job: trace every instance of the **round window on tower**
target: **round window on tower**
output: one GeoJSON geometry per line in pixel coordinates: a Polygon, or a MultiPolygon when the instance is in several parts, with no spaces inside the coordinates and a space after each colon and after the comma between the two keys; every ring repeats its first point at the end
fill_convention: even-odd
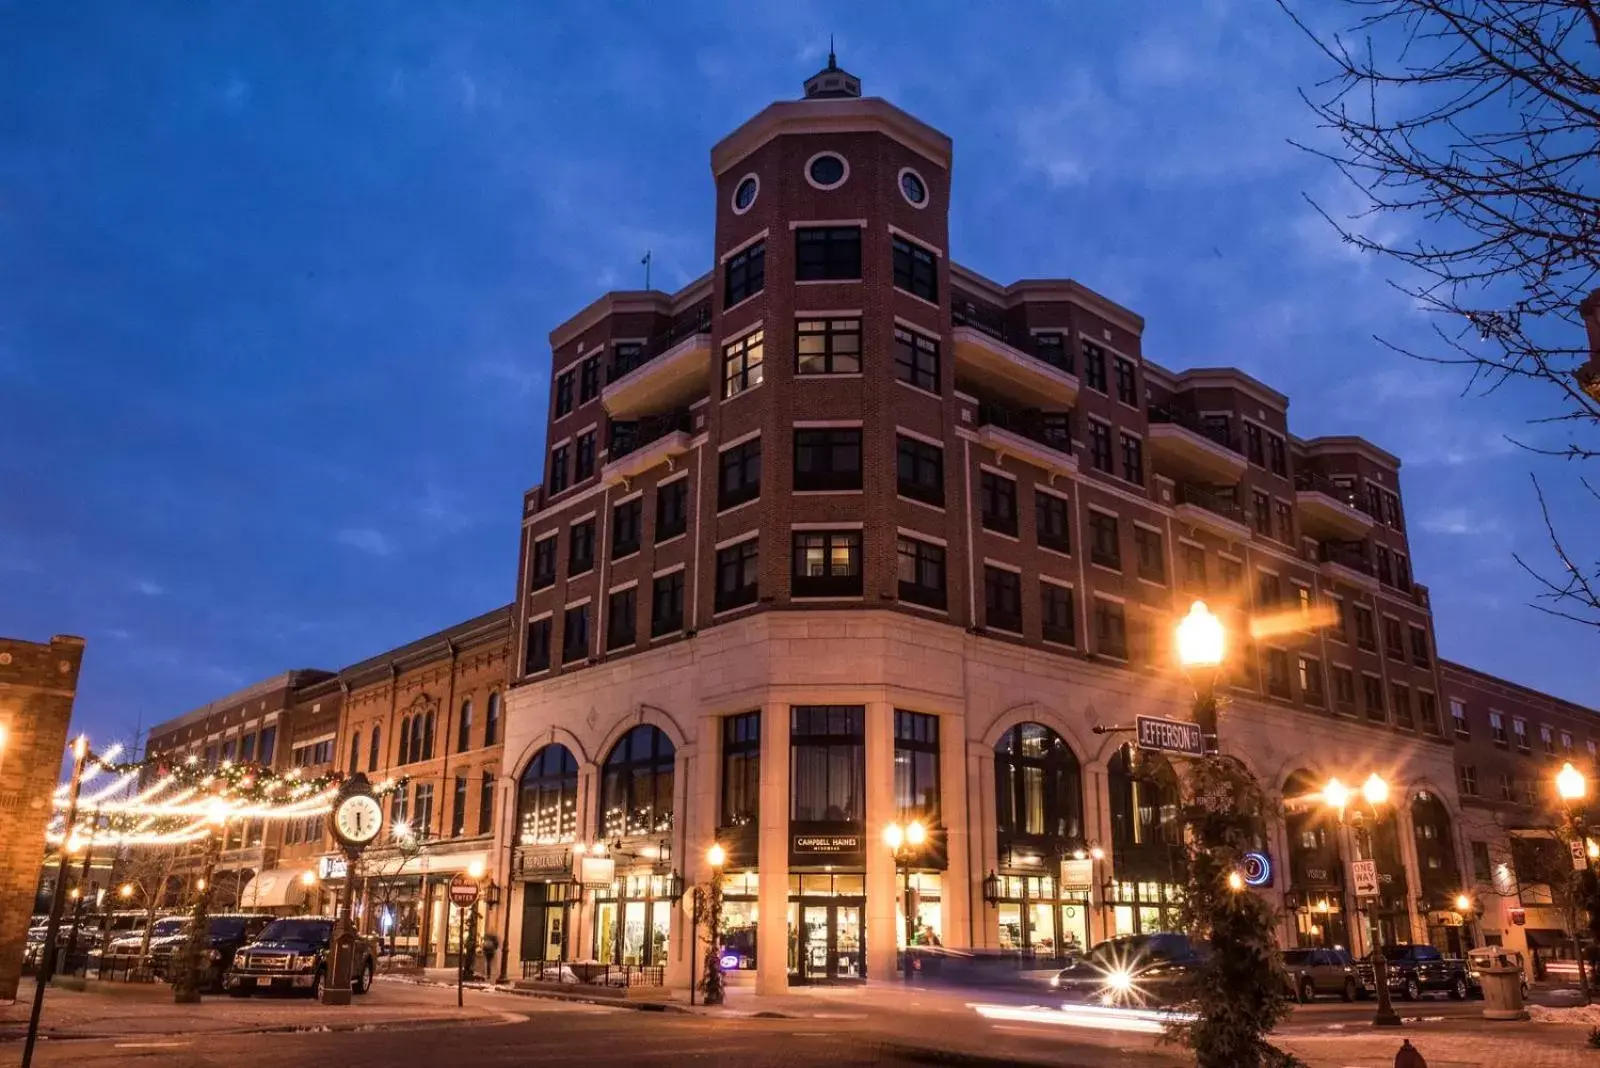
{"type": "Polygon", "coordinates": [[[733,195],[732,206],[735,214],[742,214],[749,210],[754,203],[758,195],[760,182],[758,176],[752,173],[745,176],[738,182],[733,195]]]}
{"type": "Polygon", "coordinates": [[[900,190],[905,199],[913,206],[920,209],[926,207],[928,199],[926,183],[916,171],[910,168],[904,168],[900,171],[899,178],[900,190]]]}
{"type": "Polygon", "coordinates": [[[849,171],[848,165],[843,157],[831,152],[815,154],[808,162],[806,168],[806,177],[809,183],[818,189],[829,190],[836,188],[846,181],[849,171]]]}

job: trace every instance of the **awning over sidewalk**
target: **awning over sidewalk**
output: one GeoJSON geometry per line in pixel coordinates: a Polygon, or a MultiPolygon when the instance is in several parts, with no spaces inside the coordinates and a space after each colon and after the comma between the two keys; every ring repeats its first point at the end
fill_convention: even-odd
{"type": "Polygon", "coordinates": [[[1529,928],[1524,930],[1529,949],[1556,949],[1568,946],[1571,942],[1571,938],[1566,932],[1559,930],[1535,928],[1529,928]]]}
{"type": "Polygon", "coordinates": [[[306,888],[303,881],[304,869],[274,868],[258,873],[244,888],[239,897],[240,908],[247,910],[289,907],[297,907],[304,902],[306,888]]]}

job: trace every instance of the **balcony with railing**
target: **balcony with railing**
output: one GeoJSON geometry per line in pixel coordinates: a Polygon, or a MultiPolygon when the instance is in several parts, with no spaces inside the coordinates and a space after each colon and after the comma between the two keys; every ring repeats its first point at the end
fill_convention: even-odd
{"type": "Polygon", "coordinates": [[[1147,444],[1158,472],[1190,477],[1200,481],[1233,484],[1245,473],[1248,464],[1227,417],[1204,417],[1174,405],[1151,405],[1147,413],[1149,422],[1147,444]]]}
{"type": "Polygon", "coordinates": [[[982,443],[1000,454],[1013,456],[1050,472],[1061,474],[1076,474],[1078,462],[1073,450],[1070,432],[1070,412],[1047,412],[1036,409],[1015,409],[986,401],[979,404],[977,436],[982,443]]]}
{"type": "Polygon", "coordinates": [[[657,465],[674,459],[688,450],[693,431],[693,415],[688,409],[677,409],[660,415],[632,421],[613,422],[610,427],[607,461],[602,471],[602,480],[609,483],[633,478],[657,465]]]}
{"type": "Polygon", "coordinates": [[[1223,488],[1206,487],[1192,483],[1179,482],[1174,485],[1174,515],[1181,521],[1203,528],[1231,540],[1247,540],[1251,535],[1244,509],[1237,503],[1235,490],[1231,487],[1223,488]]]}
{"type": "Polygon", "coordinates": [[[702,308],[695,314],[678,321],[669,329],[650,338],[636,349],[619,351],[606,371],[606,384],[602,391],[602,403],[613,418],[634,418],[684,404],[706,394],[709,388],[711,359],[711,320],[708,308],[702,308]]]}
{"type": "Polygon", "coordinates": [[[1067,408],[1075,403],[1079,387],[1069,346],[1038,344],[1032,334],[1009,327],[1000,311],[963,300],[958,293],[952,308],[953,334],[958,380],[968,380],[999,394],[1014,405],[1043,404],[1067,408]]]}
{"type": "Polygon", "coordinates": [[[1363,539],[1373,528],[1373,519],[1362,510],[1353,488],[1341,485],[1315,472],[1299,471],[1295,473],[1296,501],[1304,530],[1312,536],[1348,539],[1363,539]]]}
{"type": "Polygon", "coordinates": [[[1376,590],[1378,584],[1365,542],[1328,539],[1318,542],[1318,557],[1321,570],[1331,577],[1350,584],[1376,590]]]}

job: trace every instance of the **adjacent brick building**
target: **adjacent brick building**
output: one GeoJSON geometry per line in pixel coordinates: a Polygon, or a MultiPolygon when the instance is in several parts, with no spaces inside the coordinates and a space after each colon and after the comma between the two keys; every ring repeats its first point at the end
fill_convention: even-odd
{"type": "Polygon", "coordinates": [[[47,644],[0,638],[0,827],[0,1002],[17,997],[24,947],[44,853],[45,835],[65,746],[84,650],[83,638],[56,635],[47,644]]]}

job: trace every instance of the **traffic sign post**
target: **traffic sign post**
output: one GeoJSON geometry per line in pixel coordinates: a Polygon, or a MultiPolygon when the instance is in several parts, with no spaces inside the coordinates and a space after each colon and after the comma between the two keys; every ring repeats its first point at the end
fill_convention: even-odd
{"type": "Polygon", "coordinates": [[[1357,860],[1352,862],[1351,867],[1352,876],[1356,897],[1377,897],[1379,893],[1379,882],[1375,860],[1357,860]]]}
{"type": "Polygon", "coordinates": [[[466,910],[475,906],[479,896],[479,884],[464,873],[458,873],[453,876],[448,888],[449,901],[458,909],[458,980],[457,984],[458,1008],[463,1006],[464,977],[466,969],[465,949],[466,939],[466,910]]]}

